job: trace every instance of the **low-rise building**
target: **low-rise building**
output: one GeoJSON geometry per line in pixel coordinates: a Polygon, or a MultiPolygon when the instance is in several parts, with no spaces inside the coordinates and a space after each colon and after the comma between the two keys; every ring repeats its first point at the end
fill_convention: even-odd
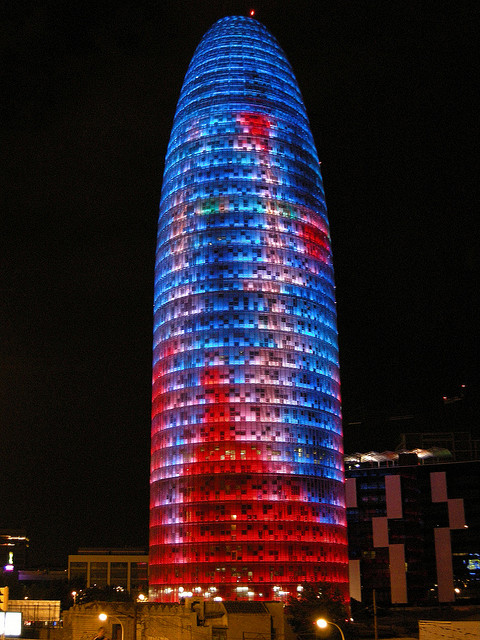
{"type": "Polygon", "coordinates": [[[80,580],[86,588],[94,587],[103,588],[107,586],[111,586],[131,592],[135,595],[141,592],[148,593],[148,555],[144,549],[123,549],[94,548],[90,549],[79,549],[77,554],[68,555],[68,580],[80,580]]]}
{"type": "Polygon", "coordinates": [[[294,636],[285,621],[283,604],[279,602],[259,602],[237,601],[226,602],[208,601],[200,597],[183,598],[181,603],[118,603],[97,602],[74,606],[64,613],[61,640],[93,640],[100,625],[105,628],[106,635],[114,640],[205,640],[272,640],[276,638],[294,640],[294,636]]]}

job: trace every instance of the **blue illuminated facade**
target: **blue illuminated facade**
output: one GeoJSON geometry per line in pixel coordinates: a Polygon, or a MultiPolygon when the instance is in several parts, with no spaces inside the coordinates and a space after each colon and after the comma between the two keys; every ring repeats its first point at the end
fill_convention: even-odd
{"type": "Polygon", "coordinates": [[[178,103],[166,158],[159,217],[155,275],[150,544],[150,597],[161,601],[175,600],[189,592],[212,598],[282,599],[304,581],[331,581],[347,594],[347,563],[343,457],[335,299],[330,239],[319,163],[303,101],[291,67],[273,36],[255,19],[235,16],[221,19],[205,34],[188,68],[178,103]]]}

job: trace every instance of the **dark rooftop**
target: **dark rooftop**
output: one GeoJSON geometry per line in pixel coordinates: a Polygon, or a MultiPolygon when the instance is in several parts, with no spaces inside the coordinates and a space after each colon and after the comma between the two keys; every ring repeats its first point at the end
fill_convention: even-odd
{"type": "Polygon", "coordinates": [[[268,613],[268,612],[265,606],[262,602],[254,601],[224,601],[223,604],[227,612],[231,614],[234,613],[254,614],[263,613],[268,613]]]}

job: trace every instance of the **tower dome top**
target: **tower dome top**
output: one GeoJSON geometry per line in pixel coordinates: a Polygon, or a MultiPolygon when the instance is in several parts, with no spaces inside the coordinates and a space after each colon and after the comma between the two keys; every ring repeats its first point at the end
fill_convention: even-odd
{"type": "Polygon", "coordinates": [[[208,30],[197,47],[187,71],[178,102],[170,143],[174,145],[179,131],[185,130],[192,118],[213,117],[230,107],[232,112],[249,111],[290,122],[317,163],[317,156],[304,103],[292,68],[276,39],[263,24],[255,19],[244,16],[229,16],[220,19],[208,30]]]}

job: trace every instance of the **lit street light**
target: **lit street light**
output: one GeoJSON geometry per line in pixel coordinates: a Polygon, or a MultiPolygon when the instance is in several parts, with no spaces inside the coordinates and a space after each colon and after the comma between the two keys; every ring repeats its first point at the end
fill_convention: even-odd
{"type": "Polygon", "coordinates": [[[121,619],[114,615],[108,614],[101,612],[98,617],[99,618],[101,622],[105,622],[109,617],[117,623],[120,624],[121,632],[121,640],[125,640],[125,632],[124,625],[121,619]]]}
{"type": "Polygon", "coordinates": [[[319,628],[323,629],[327,628],[328,625],[332,625],[336,627],[339,631],[341,635],[342,640],[346,640],[343,632],[339,625],[333,622],[327,620],[323,618],[320,618],[316,620],[316,623],[319,628]]]}
{"type": "MultiPolygon", "coordinates": [[[[115,614],[111,613],[101,612],[98,616],[101,622],[105,622],[108,619],[113,622],[120,625],[121,635],[119,640],[129,640],[131,639],[136,640],[137,636],[137,602],[133,602],[133,613],[122,611],[115,611],[115,614]]],[[[146,597],[144,596],[145,600],[140,599],[140,602],[146,601],[146,597]]]]}

